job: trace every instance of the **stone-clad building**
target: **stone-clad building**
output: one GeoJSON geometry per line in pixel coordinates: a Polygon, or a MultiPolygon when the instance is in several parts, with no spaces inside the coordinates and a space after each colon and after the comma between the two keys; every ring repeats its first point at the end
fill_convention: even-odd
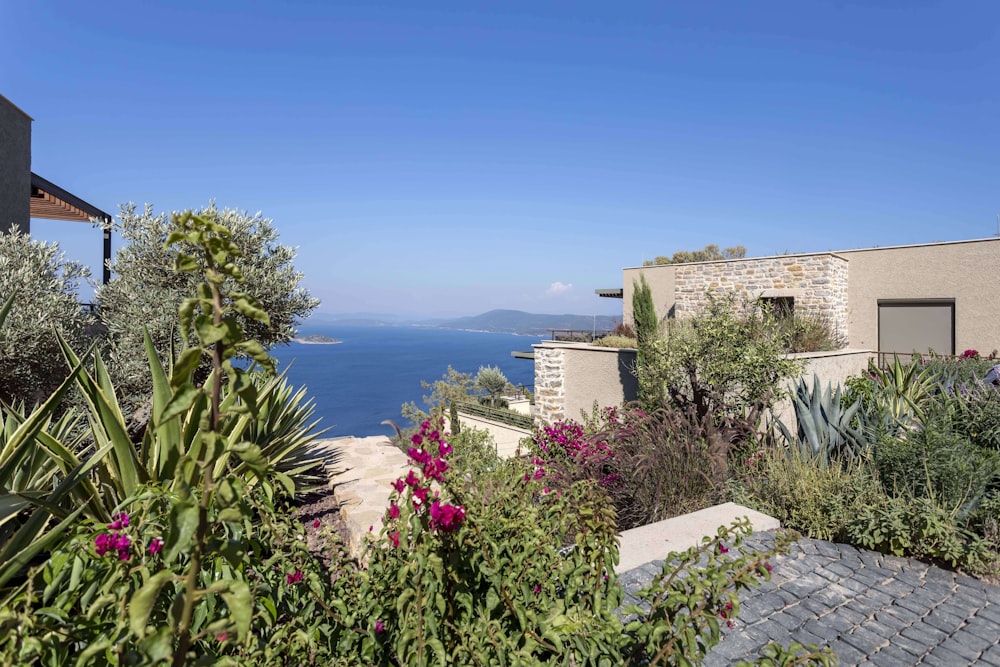
{"type": "Polygon", "coordinates": [[[702,308],[711,292],[730,292],[769,299],[782,310],[823,315],[848,348],[892,353],[933,352],[941,354],[960,354],[968,348],[987,354],[1000,348],[1000,238],[893,247],[625,268],[622,290],[598,290],[599,295],[623,297],[623,321],[631,321],[633,284],[644,275],[650,287],[659,318],[693,316],[702,308]]]}

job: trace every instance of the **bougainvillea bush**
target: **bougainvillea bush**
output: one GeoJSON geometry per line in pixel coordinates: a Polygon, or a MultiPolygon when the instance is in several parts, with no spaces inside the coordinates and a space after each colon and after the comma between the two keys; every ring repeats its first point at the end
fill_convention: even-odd
{"type": "Polygon", "coordinates": [[[697,424],[685,419],[679,411],[665,406],[652,411],[633,405],[596,409],[580,423],[572,420],[561,420],[550,425],[537,427],[529,443],[531,468],[527,474],[533,479],[545,482],[550,489],[559,489],[578,481],[589,480],[607,494],[616,510],[618,529],[624,530],[711,506],[721,498],[721,487],[727,468],[725,452],[711,453],[697,424]]]}

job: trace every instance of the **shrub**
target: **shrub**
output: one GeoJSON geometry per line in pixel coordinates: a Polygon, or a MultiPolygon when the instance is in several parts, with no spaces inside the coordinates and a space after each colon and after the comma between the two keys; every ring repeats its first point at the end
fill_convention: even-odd
{"type": "Polygon", "coordinates": [[[944,563],[953,568],[958,568],[976,573],[985,571],[996,558],[985,541],[968,531],[959,527],[951,515],[928,498],[913,499],[903,496],[894,498],[878,506],[863,509],[848,525],[848,536],[852,543],[865,548],[899,556],[907,555],[944,563]]]}
{"type": "Polygon", "coordinates": [[[710,450],[698,428],[667,407],[648,414],[636,404],[622,408],[606,408],[594,411],[582,424],[568,420],[537,428],[531,443],[533,469],[529,475],[556,490],[586,479],[608,494],[616,510],[619,530],[625,530],[707,507],[717,500],[726,469],[725,452],[710,450]]]}
{"type": "Polygon", "coordinates": [[[988,489],[1000,479],[1000,455],[977,447],[957,433],[939,430],[932,424],[923,429],[908,432],[900,437],[884,437],[873,447],[873,459],[883,483],[891,493],[902,497],[925,498],[933,501],[951,515],[964,519],[983,499],[988,489]]]}
{"type": "Polygon", "coordinates": [[[727,451],[733,444],[756,438],[763,414],[780,397],[782,381],[795,376],[801,370],[801,362],[784,357],[784,345],[777,333],[772,318],[757,301],[738,303],[734,295],[719,297],[709,296],[709,303],[704,314],[689,320],[669,320],[666,337],[653,341],[648,355],[636,365],[640,380],[662,388],[667,403],[690,424],[696,424],[710,448],[727,451]]]}
{"type": "Polygon", "coordinates": [[[731,499],[777,518],[783,526],[799,531],[812,538],[826,540],[846,540],[848,524],[865,508],[883,503],[887,499],[875,474],[867,463],[860,461],[844,465],[820,465],[815,459],[794,448],[786,451],[772,449],[748,462],[749,474],[728,484],[731,499]]]}
{"type": "Polygon", "coordinates": [[[838,350],[846,346],[846,340],[836,335],[828,318],[824,314],[814,312],[800,313],[796,312],[790,317],[776,317],[775,322],[778,328],[780,337],[785,341],[787,353],[801,353],[838,350]]]}
{"type": "MultiPolygon", "coordinates": [[[[640,281],[633,281],[632,303],[637,353],[636,369],[644,369],[652,364],[652,345],[660,334],[659,321],[656,314],[651,290],[644,275],[640,275],[640,281]]],[[[638,377],[639,382],[638,401],[647,407],[655,409],[662,401],[663,389],[656,375],[639,372],[638,377]]]]}
{"type": "MultiPolygon", "coordinates": [[[[180,250],[165,244],[171,227],[167,214],[155,215],[149,204],[140,212],[130,203],[120,207],[118,230],[125,244],[117,253],[112,266],[113,280],[95,291],[101,317],[107,328],[111,377],[120,391],[127,411],[147,400],[152,388],[146,371],[142,325],[148,330],[160,359],[166,365],[171,364],[170,350],[183,348],[187,342],[176,325],[175,314],[184,299],[194,291],[197,281],[191,274],[173,271],[180,250]]],[[[294,249],[278,243],[278,234],[271,221],[261,215],[227,209],[220,210],[212,203],[196,213],[228,229],[233,243],[235,269],[244,280],[241,288],[254,297],[269,315],[268,323],[264,324],[242,314],[233,315],[250,339],[258,340],[265,348],[291,340],[297,323],[309,315],[319,302],[299,285],[302,275],[293,267],[294,249]]],[[[237,282],[227,277],[226,290],[235,291],[237,282]]],[[[204,378],[208,370],[207,359],[202,363],[199,377],[204,378]]]]}
{"type": "Polygon", "coordinates": [[[88,276],[88,269],[76,262],[66,260],[57,245],[31,240],[28,235],[16,231],[0,235],[0,309],[9,302],[9,310],[5,318],[0,318],[0,400],[10,403],[23,401],[29,406],[42,402],[51,395],[67,375],[69,370],[53,331],[58,330],[69,340],[78,345],[85,341],[89,320],[78,301],[78,282],[88,276]]]}
{"type": "Polygon", "coordinates": [[[638,343],[636,338],[623,335],[608,335],[594,341],[593,345],[602,347],[623,348],[636,348],[638,343]]]}

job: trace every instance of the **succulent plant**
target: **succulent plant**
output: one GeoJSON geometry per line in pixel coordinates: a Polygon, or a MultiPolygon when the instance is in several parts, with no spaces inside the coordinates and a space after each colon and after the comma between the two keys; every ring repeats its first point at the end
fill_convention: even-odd
{"type": "Polygon", "coordinates": [[[804,455],[816,458],[825,467],[834,458],[852,460],[865,452],[868,443],[861,431],[851,425],[852,420],[860,405],[860,400],[846,406],[842,406],[840,385],[833,389],[828,382],[825,388],[820,385],[819,377],[814,373],[812,390],[804,379],[800,379],[791,398],[797,422],[797,433],[794,437],[790,430],[781,420],[777,420],[778,429],[791,447],[795,447],[804,455]]]}

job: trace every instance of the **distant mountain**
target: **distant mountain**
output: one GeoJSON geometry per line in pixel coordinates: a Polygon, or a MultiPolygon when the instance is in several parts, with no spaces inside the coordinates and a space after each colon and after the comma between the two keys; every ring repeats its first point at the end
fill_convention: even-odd
{"type": "Polygon", "coordinates": [[[523,311],[497,309],[475,316],[463,317],[445,321],[436,325],[441,328],[538,335],[545,335],[554,330],[608,331],[612,329],[620,322],[620,318],[602,315],[596,316],[565,314],[561,315],[528,313],[523,311]]]}

